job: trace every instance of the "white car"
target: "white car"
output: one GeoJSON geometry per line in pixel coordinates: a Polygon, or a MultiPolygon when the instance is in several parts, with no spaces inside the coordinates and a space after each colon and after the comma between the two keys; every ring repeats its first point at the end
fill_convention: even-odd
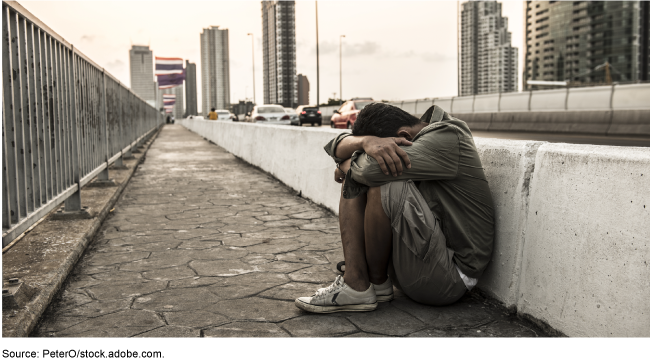
{"type": "Polygon", "coordinates": [[[214,112],[216,112],[218,116],[218,120],[228,121],[232,121],[234,117],[234,116],[230,111],[222,109],[219,109],[214,112]]]}
{"type": "Polygon", "coordinates": [[[295,125],[298,124],[299,120],[298,118],[298,114],[295,109],[285,107],[284,110],[285,108],[286,113],[290,115],[290,117],[291,125],[295,125]]]}
{"type": "Polygon", "coordinates": [[[246,117],[246,122],[251,122],[263,124],[282,125],[290,125],[291,121],[291,116],[287,114],[284,108],[280,105],[256,105],[253,109],[246,117]]]}

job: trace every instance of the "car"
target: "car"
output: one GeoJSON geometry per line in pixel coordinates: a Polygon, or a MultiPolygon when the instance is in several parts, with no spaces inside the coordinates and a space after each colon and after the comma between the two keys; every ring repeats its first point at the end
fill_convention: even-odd
{"type": "Polygon", "coordinates": [[[218,116],[218,120],[228,121],[232,121],[232,113],[228,110],[222,109],[218,109],[214,112],[216,112],[218,116]]]}
{"type": "Polygon", "coordinates": [[[290,115],[290,124],[292,125],[296,125],[298,122],[298,115],[296,112],[296,110],[291,108],[285,107],[285,112],[290,115]]]}
{"type": "Polygon", "coordinates": [[[321,127],[322,123],[322,116],[321,112],[318,107],[306,105],[298,107],[296,111],[298,114],[299,120],[297,125],[302,126],[303,124],[310,123],[312,127],[316,124],[321,127]]]}
{"type": "Polygon", "coordinates": [[[338,110],[334,110],[331,120],[331,128],[347,129],[351,129],[353,125],[356,120],[358,113],[366,106],[374,102],[372,98],[352,98],[351,100],[344,102],[338,110]]]}
{"type": "Polygon", "coordinates": [[[253,110],[246,115],[246,122],[250,122],[263,124],[284,125],[291,125],[291,116],[287,114],[284,108],[280,105],[268,104],[263,105],[258,105],[254,106],[253,110]]]}

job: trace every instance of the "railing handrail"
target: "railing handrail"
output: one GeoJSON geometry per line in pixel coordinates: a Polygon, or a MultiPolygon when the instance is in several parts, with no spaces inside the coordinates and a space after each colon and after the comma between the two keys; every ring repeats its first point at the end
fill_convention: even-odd
{"type": "Polygon", "coordinates": [[[65,211],[82,213],[80,189],[94,178],[109,183],[108,168],[113,163],[119,165],[163,123],[162,115],[155,108],[86,56],[15,1],[2,1],[3,42],[2,61],[3,91],[3,196],[3,248],[51,211],[65,202],[65,211]]]}

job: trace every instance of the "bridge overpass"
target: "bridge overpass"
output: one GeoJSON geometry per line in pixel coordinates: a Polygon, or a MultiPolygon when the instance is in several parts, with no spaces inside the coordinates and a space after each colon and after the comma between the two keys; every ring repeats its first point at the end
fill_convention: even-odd
{"type": "MultiPolygon", "coordinates": [[[[339,190],[331,178],[332,165],[321,146],[340,131],[181,119],[181,125],[163,126],[159,113],[19,5],[3,1],[3,248],[3,279],[13,306],[3,311],[3,336],[328,336],[452,336],[457,335],[520,336],[648,336],[650,275],[648,174],[650,155],[649,149],[560,144],[476,138],[497,207],[496,250],[490,267],[475,291],[451,308],[424,307],[401,296],[375,313],[318,318],[300,313],[288,301],[334,279],[334,266],[341,258],[336,210],[339,190]]],[[[617,118],[612,107],[608,117],[591,123],[605,135],[622,133],[618,129],[646,129],[642,122],[634,123],[644,109],[625,110],[633,118],[617,118]]],[[[452,99],[449,108],[454,114],[473,114],[491,103],[473,96],[471,101],[452,99]]],[[[500,96],[497,111],[491,109],[487,127],[502,123],[503,99],[528,96],[529,113],[538,93],[500,96]]]]}

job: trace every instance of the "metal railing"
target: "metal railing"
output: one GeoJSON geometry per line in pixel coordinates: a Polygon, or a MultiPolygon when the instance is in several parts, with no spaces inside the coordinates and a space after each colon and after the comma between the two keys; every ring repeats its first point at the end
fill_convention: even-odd
{"type": "Polygon", "coordinates": [[[122,165],[122,157],[127,157],[163,124],[163,117],[158,111],[62,38],[16,2],[2,2],[2,14],[3,150],[3,247],[65,201],[65,212],[81,211],[80,189],[95,177],[101,180],[108,180],[108,168],[111,164],[122,165]]]}

